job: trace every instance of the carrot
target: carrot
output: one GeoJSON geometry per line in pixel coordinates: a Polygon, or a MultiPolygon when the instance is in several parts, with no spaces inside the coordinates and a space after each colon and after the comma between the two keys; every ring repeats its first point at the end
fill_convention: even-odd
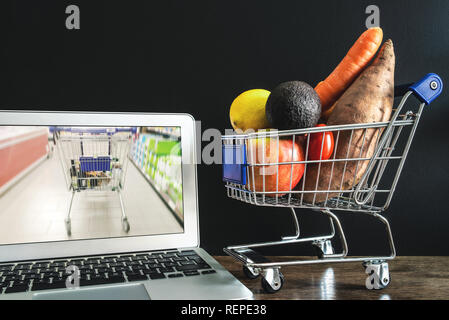
{"type": "MultiPolygon", "coordinates": [[[[394,80],[395,58],[393,42],[388,39],[380,50],[376,58],[351,85],[338,100],[335,104],[334,110],[327,121],[327,125],[341,125],[357,123],[368,123],[389,121],[391,115],[394,99],[394,80]]],[[[308,191],[343,190],[350,190],[358,184],[367,169],[369,161],[358,161],[357,158],[371,159],[377,146],[378,138],[382,133],[382,128],[343,130],[339,133],[332,157],[336,159],[350,159],[346,161],[325,162],[318,164],[308,164],[307,169],[304,190],[308,191]]],[[[303,195],[304,201],[311,203],[319,203],[339,194],[334,192],[310,192],[303,195]]]]}
{"type": "Polygon", "coordinates": [[[315,89],[320,98],[323,112],[323,114],[326,118],[329,114],[328,111],[338,99],[357,77],[366,67],[377,51],[382,42],[383,32],[381,28],[375,27],[367,30],[362,34],[354,44],[340,63],[328,77],[317,85],[315,89]]]}

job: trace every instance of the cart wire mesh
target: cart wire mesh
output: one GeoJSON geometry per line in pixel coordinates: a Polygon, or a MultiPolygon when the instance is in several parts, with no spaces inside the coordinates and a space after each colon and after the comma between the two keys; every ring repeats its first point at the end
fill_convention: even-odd
{"type": "Polygon", "coordinates": [[[421,104],[417,113],[410,111],[400,114],[402,108],[411,93],[409,92],[404,97],[394,113],[392,120],[388,122],[331,126],[281,131],[265,131],[243,135],[230,135],[222,137],[224,170],[243,171],[240,177],[244,177],[245,183],[224,179],[228,197],[255,205],[337,210],[378,212],[383,211],[388,207],[394,191],[424,104],[421,104]],[[325,134],[329,132],[333,134],[335,145],[333,155],[328,159],[322,160],[325,134]],[[309,155],[311,135],[322,136],[320,155],[319,159],[310,159],[309,155]],[[280,144],[285,144],[286,140],[291,148],[291,155],[287,161],[280,161],[280,144]],[[299,182],[295,186],[293,182],[294,170],[300,169],[304,172],[299,182]],[[303,145],[303,159],[295,160],[293,156],[300,145],[303,145]],[[393,179],[382,183],[382,178],[386,171],[393,172],[393,179]],[[284,175],[290,178],[289,183],[285,183],[284,175]],[[399,143],[401,138],[405,138],[406,143],[399,143]],[[343,158],[336,155],[344,153],[343,158]],[[358,146],[354,152],[354,145],[358,146]],[[342,153],[338,148],[344,149],[342,153]],[[323,176],[324,171],[328,176],[323,176]]]}

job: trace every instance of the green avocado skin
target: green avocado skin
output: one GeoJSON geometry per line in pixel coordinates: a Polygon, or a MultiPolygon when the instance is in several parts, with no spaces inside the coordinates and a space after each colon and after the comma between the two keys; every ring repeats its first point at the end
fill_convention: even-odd
{"type": "Polygon", "coordinates": [[[317,124],[321,115],[321,103],[318,95],[310,85],[302,81],[290,81],[279,84],[271,93],[266,104],[266,116],[272,127],[281,130],[297,129],[315,127],[317,124]]]}

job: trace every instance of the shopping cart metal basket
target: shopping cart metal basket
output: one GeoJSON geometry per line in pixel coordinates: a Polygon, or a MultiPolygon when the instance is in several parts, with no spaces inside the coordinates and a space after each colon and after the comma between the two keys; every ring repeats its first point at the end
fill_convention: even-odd
{"type": "Polygon", "coordinates": [[[235,134],[222,136],[223,166],[223,177],[228,197],[254,205],[290,208],[296,232],[293,236],[286,236],[276,241],[231,246],[224,248],[225,252],[243,264],[243,270],[246,276],[253,280],[262,274],[262,286],[265,291],[271,293],[280,290],[285,280],[279,268],[292,265],[341,262],[361,262],[368,276],[365,283],[367,289],[383,289],[390,283],[388,261],[394,259],[396,255],[392,234],[388,220],[381,214],[388,208],[396,187],[424,107],[429,104],[441,93],[443,84],[440,78],[435,74],[429,74],[415,84],[395,87],[395,96],[402,96],[400,103],[393,111],[390,121],[384,122],[329,126],[285,131],[265,131],[247,134],[235,134]],[[383,256],[368,256],[362,257],[348,256],[348,244],[340,221],[335,212],[364,213],[381,222],[385,227],[391,253],[383,256]],[[317,258],[291,261],[271,261],[253,249],[263,247],[293,244],[309,242],[317,249],[317,258]],[[307,209],[323,214],[329,218],[330,226],[330,234],[301,238],[296,209],[307,209]],[[304,146],[304,161],[294,161],[294,156],[289,157],[290,161],[279,161],[279,153],[273,157],[265,157],[265,150],[254,156],[255,145],[265,145],[259,141],[269,141],[272,149],[278,150],[280,141],[289,141],[293,156],[295,142],[304,146]],[[336,157],[336,149],[328,160],[322,160],[325,132],[332,132],[336,148],[341,146],[337,141],[348,141],[347,151],[353,137],[357,137],[361,153],[351,157],[336,157]],[[322,137],[320,155],[317,160],[310,160],[308,154],[310,139],[314,134],[322,137]],[[412,94],[419,100],[419,107],[414,111],[402,112],[403,108],[412,94]],[[294,166],[303,166],[304,172],[296,187],[292,185],[294,166]],[[342,252],[334,252],[333,241],[338,231],[342,252]],[[374,148],[371,154],[362,151],[367,145],[368,136],[373,139],[374,148]],[[325,184],[320,183],[320,172],[326,171],[329,177],[325,184]],[[346,182],[348,175],[355,175],[350,184],[346,182]],[[313,179],[312,183],[306,183],[306,179],[313,179]],[[337,183],[331,183],[332,179],[336,179],[337,183]]]}
{"type": "Polygon", "coordinates": [[[67,234],[71,236],[71,212],[74,199],[76,192],[107,191],[112,191],[117,192],[120,202],[122,217],[122,227],[125,232],[129,232],[130,226],[125,211],[121,191],[124,185],[130,149],[133,135],[136,131],[135,128],[97,128],[57,127],[53,129],[57,149],[68,189],[72,192],[66,219],[65,219],[67,234]]]}

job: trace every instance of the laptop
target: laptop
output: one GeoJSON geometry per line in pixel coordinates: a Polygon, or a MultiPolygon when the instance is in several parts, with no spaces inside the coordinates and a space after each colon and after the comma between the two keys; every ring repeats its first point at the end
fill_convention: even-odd
{"type": "Polygon", "coordinates": [[[186,114],[0,111],[0,299],[249,299],[253,294],[205,251],[200,246],[196,163],[195,120],[186,114]]]}

